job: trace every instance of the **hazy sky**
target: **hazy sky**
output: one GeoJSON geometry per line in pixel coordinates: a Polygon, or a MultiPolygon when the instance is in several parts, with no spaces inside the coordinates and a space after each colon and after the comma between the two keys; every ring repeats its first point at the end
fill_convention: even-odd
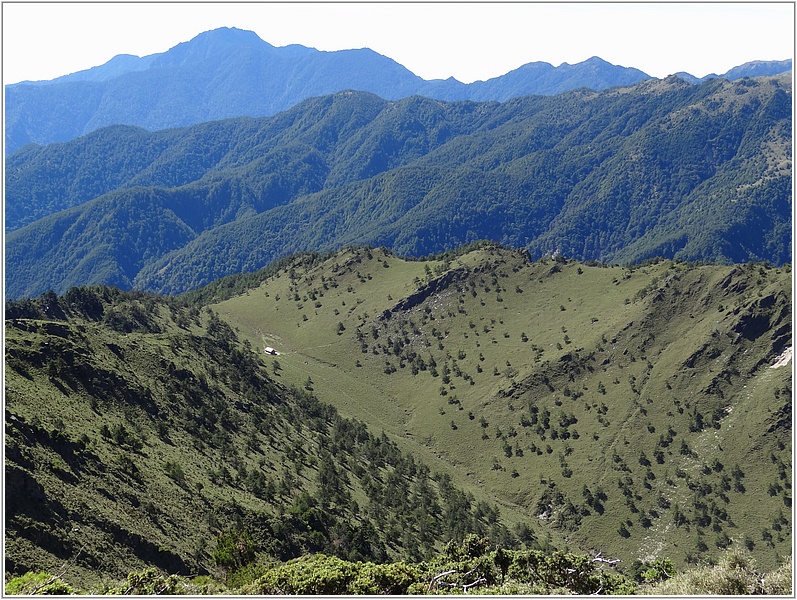
{"type": "Polygon", "coordinates": [[[366,2],[226,3],[161,2],[141,3],[3,2],[2,7],[3,83],[49,79],[104,63],[117,54],[147,55],[164,51],[207,30],[227,26],[255,31],[264,40],[276,46],[299,44],[325,51],[367,47],[391,58],[425,79],[454,77],[466,83],[496,77],[529,62],[576,63],[595,55],[617,65],[636,67],[654,77],[663,77],[681,70],[697,76],[722,72],[750,60],[780,60],[793,57],[795,20],[793,2],[707,3],[554,3],[449,2],[377,3],[366,2]]]}

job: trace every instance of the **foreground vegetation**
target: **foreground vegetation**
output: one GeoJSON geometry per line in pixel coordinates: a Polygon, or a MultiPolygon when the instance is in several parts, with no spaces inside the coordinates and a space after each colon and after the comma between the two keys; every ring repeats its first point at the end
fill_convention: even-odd
{"type": "Polygon", "coordinates": [[[716,565],[709,565],[677,573],[671,562],[664,560],[636,565],[634,577],[619,575],[611,566],[618,561],[570,553],[493,549],[485,539],[468,536],[461,545],[449,544],[442,555],[420,563],[402,561],[393,563],[353,562],[322,554],[308,555],[282,563],[264,563],[247,565],[214,578],[205,576],[190,578],[170,575],[153,568],[129,574],[126,580],[100,589],[75,588],[49,573],[29,573],[6,582],[5,591],[7,595],[30,594],[196,595],[217,594],[254,595],[356,595],[451,594],[474,593],[485,595],[589,595],[612,594],[633,595],[788,595],[792,593],[791,560],[771,573],[760,573],[746,550],[734,548],[727,551],[716,565]]]}

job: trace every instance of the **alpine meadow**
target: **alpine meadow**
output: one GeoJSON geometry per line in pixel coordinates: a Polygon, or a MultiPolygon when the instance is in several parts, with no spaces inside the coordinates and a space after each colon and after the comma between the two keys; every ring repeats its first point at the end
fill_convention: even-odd
{"type": "Polygon", "coordinates": [[[660,79],[595,59],[558,68],[536,62],[488,82],[425,81],[372,50],[323,53],[299,46],[277,48],[242,30],[220,28],[152,57],[118,57],[105,65],[55,80],[6,86],[5,229],[5,594],[236,595],[324,594],[677,595],[793,595],[792,114],[792,61],[761,61],[700,80],[685,73],[660,79]]]}

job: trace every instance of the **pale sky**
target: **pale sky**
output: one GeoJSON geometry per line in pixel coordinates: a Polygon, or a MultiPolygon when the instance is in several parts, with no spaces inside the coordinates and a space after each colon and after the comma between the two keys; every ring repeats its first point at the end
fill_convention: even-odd
{"type": "Polygon", "coordinates": [[[393,59],[424,79],[455,77],[464,83],[494,78],[531,61],[574,64],[596,55],[614,64],[637,68],[659,79],[682,70],[699,77],[711,73],[722,74],[734,66],[753,60],[781,60],[794,57],[795,4],[791,2],[707,3],[587,3],[417,2],[410,3],[342,2],[235,3],[225,2],[156,2],[144,3],[2,2],[2,57],[4,85],[24,80],[45,80],[102,64],[118,54],[148,55],[162,52],[207,30],[225,26],[254,31],[264,40],[275,46],[298,44],[324,51],[367,47],[393,59]]]}

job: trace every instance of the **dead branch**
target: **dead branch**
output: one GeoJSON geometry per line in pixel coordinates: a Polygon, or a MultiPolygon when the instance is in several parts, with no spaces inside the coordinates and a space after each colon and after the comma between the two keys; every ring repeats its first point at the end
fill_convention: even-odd
{"type": "Polygon", "coordinates": [[[432,587],[438,584],[439,579],[448,575],[454,574],[458,571],[454,570],[451,570],[435,575],[430,582],[428,589],[428,591],[432,589],[432,587]]]}
{"type": "Polygon", "coordinates": [[[470,588],[487,582],[487,579],[484,577],[479,577],[473,582],[469,584],[463,584],[462,587],[464,593],[468,593],[468,591],[470,588]]]}
{"type": "MultiPolygon", "coordinates": [[[[469,589],[487,582],[487,579],[483,576],[478,577],[477,579],[470,583],[460,584],[444,581],[439,581],[444,577],[457,573],[457,570],[449,570],[435,575],[430,582],[427,591],[431,591],[433,587],[440,586],[445,586],[451,588],[462,588],[463,592],[467,593],[469,589]]],[[[472,574],[476,571],[478,567],[475,567],[461,576],[465,577],[472,574]]]]}
{"type": "Polygon", "coordinates": [[[592,562],[597,562],[606,564],[613,565],[620,563],[622,561],[619,559],[610,559],[602,558],[600,551],[592,560],[592,562]]]}

